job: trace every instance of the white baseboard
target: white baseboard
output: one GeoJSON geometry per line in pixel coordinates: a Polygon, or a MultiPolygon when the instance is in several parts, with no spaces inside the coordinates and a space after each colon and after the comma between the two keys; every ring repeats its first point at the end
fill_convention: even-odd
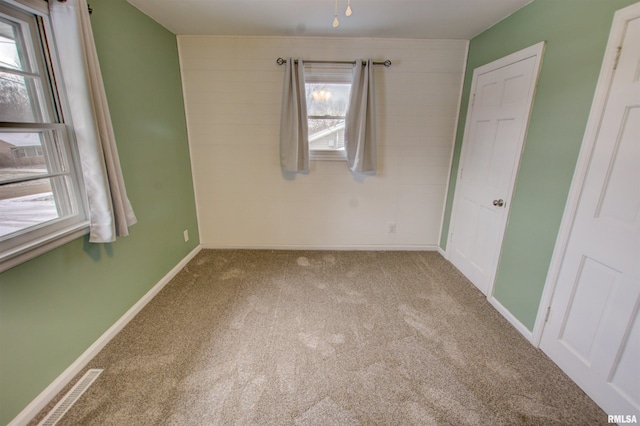
{"type": "Polygon", "coordinates": [[[531,343],[534,344],[534,337],[532,332],[523,324],[506,308],[496,299],[492,296],[487,299],[493,307],[514,327],[531,343]]]}
{"type": "Polygon", "coordinates": [[[202,244],[202,249],[216,249],[220,250],[227,249],[242,249],[265,250],[311,250],[326,251],[330,250],[339,251],[435,251],[438,249],[437,245],[251,245],[243,246],[206,244],[202,244]]]}
{"type": "Polygon", "coordinates": [[[172,269],[102,335],[78,358],[24,409],[7,425],[10,426],[20,426],[25,425],[35,417],[97,354],[100,350],[124,328],[162,289],[199,252],[203,248],[200,245],[193,250],[172,269]]]}
{"type": "Polygon", "coordinates": [[[438,253],[442,255],[444,258],[448,260],[447,254],[448,253],[439,246],[437,248],[438,253]]]}

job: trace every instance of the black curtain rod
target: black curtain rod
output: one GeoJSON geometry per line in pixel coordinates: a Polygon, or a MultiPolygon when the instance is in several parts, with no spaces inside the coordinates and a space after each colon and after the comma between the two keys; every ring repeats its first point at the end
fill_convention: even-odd
{"type": "MultiPolygon", "coordinates": [[[[305,60],[304,63],[327,64],[354,64],[355,66],[356,61],[333,61],[311,60],[305,60]]],[[[392,63],[391,60],[387,60],[380,62],[372,62],[373,65],[383,65],[386,67],[390,67],[392,63]]],[[[288,61],[280,57],[276,61],[278,65],[283,65],[288,61]]],[[[367,64],[364,60],[362,64],[367,64]]],[[[299,60],[293,60],[297,63],[299,60]]]]}

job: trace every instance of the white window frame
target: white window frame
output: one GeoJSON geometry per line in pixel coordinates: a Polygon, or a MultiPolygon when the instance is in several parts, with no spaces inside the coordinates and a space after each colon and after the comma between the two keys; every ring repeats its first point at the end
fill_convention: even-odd
{"type": "MultiPolygon", "coordinates": [[[[87,199],[83,182],[77,145],[68,107],[56,50],[53,42],[54,36],[48,15],[48,4],[43,0],[0,0],[0,14],[7,19],[19,20],[28,26],[28,33],[24,33],[26,43],[31,42],[25,48],[31,61],[36,61],[36,65],[32,72],[42,83],[47,100],[40,102],[42,109],[46,109],[45,117],[39,117],[38,123],[0,122],[0,131],[19,132],[36,132],[49,135],[47,140],[57,149],[56,154],[50,157],[61,163],[60,169],[53,174],[50,170],[44,177],[53,179],[52,185],[58,211],[63,217],[40,223],[8,235],[0,239],[0,273],[23,262],[87,234],[89,230],[87,199]],[[64,189],[55,189],[57,180],[61,186],[64,179],[64,189]],[[64,194],[58,200],[58,194],[64,194]]],[[[48,150],[47,146],[43,146],[43,150],[48,150]]]]}
{"type": "MultiPolygon", "coordinates": [[[[317,84],[320,83],[325,83],[329,84],[334,83],[351,85],[353,80],[353,65],[329,64],[318,64],[310,63],[305,65],[305,89],[307,83],[317,84]]],[[[346,149],[311,149],[311,145],[309,148],[309,160],[340,161],[346,161],[346,149]]],[[[307,119],[346,119],[346,111],[344,116],[315,116],[308,114],[307,119]]]]}

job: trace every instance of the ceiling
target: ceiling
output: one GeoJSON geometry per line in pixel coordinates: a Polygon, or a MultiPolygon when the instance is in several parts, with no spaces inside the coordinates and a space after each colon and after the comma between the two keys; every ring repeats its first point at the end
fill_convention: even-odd
{"type": "Polygon", "coordinates": [[[350,17],[344,16],[348,0],[338,0],[338,11],[339,27],[333,28],[335,0],[127,0],[133,5],[175,34],[182,35],[296,36],[376,37],[430,39],[469,39],[495,24],[533,0],[350,0],[353,13],[350,17]]]}

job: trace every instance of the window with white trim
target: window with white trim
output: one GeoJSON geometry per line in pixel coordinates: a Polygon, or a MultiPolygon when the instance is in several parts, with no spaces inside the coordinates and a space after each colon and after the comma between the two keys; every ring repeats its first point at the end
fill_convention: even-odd
{"type": "Polygon", "coordinates": [[[76,146],[71,125],[67,118],[64,95],[61,87],[55,51],[48,41],[53,39],[47,13],[47,5],[43,0],[25,2],[0,0],[0,271],[12,266],[30,252],[35,254],[63,243],[68,238],[82,235],[88,227],[86,203],[76,146]],[[32,10],[24,4],[37,5],[32,10]]]}
{"type": "Polygon", "coordinates": [[[305,82],[308,124],[309,147],[310,159],[341,160],[345,160],[344,137],[345,121],[352,81],[352,66],[336,64],[305,64],[305,82]]]}

